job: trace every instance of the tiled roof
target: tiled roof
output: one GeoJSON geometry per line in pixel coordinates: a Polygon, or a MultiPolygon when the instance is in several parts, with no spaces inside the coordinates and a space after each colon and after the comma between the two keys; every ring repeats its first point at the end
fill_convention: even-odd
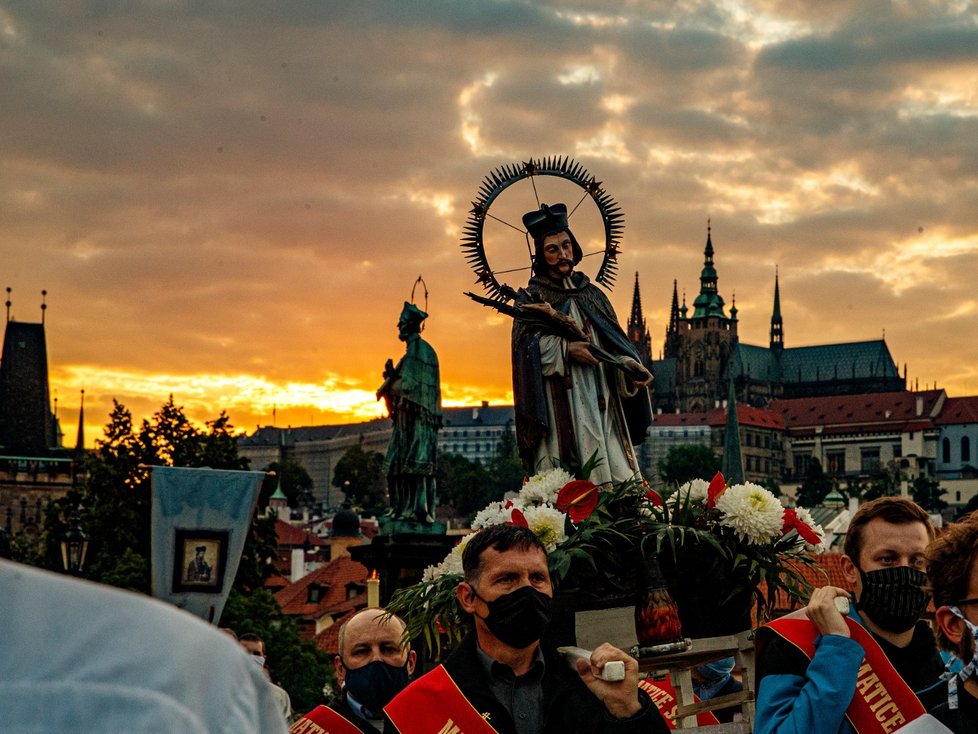
{"type": "Polygon", "coordinates": [[[826,381],[835,379],[898,378],[900,373],[883,339],[869,341],[786,348],[781,355],[781,375],[785,383],[826,381]]]}
{"type": "Polygon", "coordinates": [[[290,524],[281,520],[276,520],[275,528],[277,540],[277,544],[280,548],[285,547],[301,547],[307,542],[313,546],[324,546],[328,544],[325,540],[303,529],[290,524]]]}
{"type": "Polygon", "coordinates": [[[677,360],[674,358],[667,358],[660,360],[653,360],[652,366],[653,380],[652,388],[657,393],[663,393],[670,394],[676,391],[676,364],[677,360]]]}
{"type": "Polygon", "coordinates": [[[886,427],[902,430],[920,430],[933,425],[930,416],[944,391],[933,390],[914,393],[907,391],[779,400],[772,401],[768,408],[782,414],[786,428],[795,433],[822,425],[827,432],[831,427],[844,427],[849,430],[886,427]],[[922,412],[917,414],[917,398],[921,398],[922,412]]]}
{"type": "Polygon", "coordinates": [[[969,424],[978,423],[978,396],[956,398],[947,398],[940,412],[935,421],[938,425],[969,424]]]}
{"type": "MultiPolygon", "coordinates": [[[[835,553],[824,553],[814,556],[817,567],[800,565],[797,567],[801,575],[815,588],[820,588],[827,585],[834,586],[848,590],[852,588],[844,576],[842,569],[843,554],[835,553]]],[[[773,614],[777,616],[798,608],[798,604],[790,603],[786,594],[779,591],[775,599],[773,614]]]]}
{"type": "MultiPolygon", "coordinates": [[[[666,413],[654,415],[653,426],[659,427],[682,426],[701,426],[720,427],[726,425],[726,407],[719,407],[706,412],[688,413],[666,413]]],[[[765,409],[742,405],[737,405],[737,411],[738,423],[742,426],[780,430],[784,427],[783,419],[780,413],[765,409]]]]}
{"type": "Polygon", "coordinates": [[[513,406],[494,406],[483,405],[471,407],[442,408],[443,427],[470,427],[503,426],[514,420],[515,410],[513,406]]]}
{"type": "Polygon", "coordinates": [[[242,446],[265,446],[288,445],[304,442],[333,440],[346,437],[391,430],[393,424],[389,418],[379,418],[370,421],[348,424],[282,428],[271,426],[261,426],[252,435],[239,437],[237,442],[242,446]]]}
{"type": "Polygon", "coordinates": [[[338,639],[340,626],[353,617],[357,610],[351,609],[333,622],[334,623],[315,636],[315,642],[318,648],[332,656],[338,654],[339,650],[339,646],[338,639]]]}
{"type": "Polygon", "coordinates": [[[354,584],[358,595],[365,592],[368,571],[366,567],[348,557],[342,556],[313,571],[274,595],[284,613],[291,616],[300,616],[304,618],[315,618],[327,613],[332,613],[339,609],[350,609],[347,588],[350,584],[354,584]],[[315,603],[308,603],[308,587],[313,584],[318,584],[323,590],[319,601],[315,603]]]}
{"type": "Polygon", "coordinates": [[[745,376],[751,379],[776,382],[781,380],[781,369],[775,352],[766,347],[739,343],[735,348],[727,368],[728,376],[737,377],[745,376]]]}

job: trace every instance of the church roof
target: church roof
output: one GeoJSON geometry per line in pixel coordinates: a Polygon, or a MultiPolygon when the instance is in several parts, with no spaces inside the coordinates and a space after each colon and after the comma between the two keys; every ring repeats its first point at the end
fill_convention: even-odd
{"type": "Polygon", "coordinates": [[[784,349],[781,359],[782,376],[785,383],[826,381],[834,379],[899,378],[899,372],[884,339],[870,341],[843,343],[788,348],[784,349]]]}
{"type": "Polygon", "coordinates": [[[978,422],[978,395],[958,398],[947,398],[935,422],[939,425],[974,424],[978,422]]]}
{"type": "MultiPolygon", "coordinates": [[[[723,406],[704,412],[669,413],[656,414],[653,423],[654,427],[693,426],[697,425],[715,427],[725,426],[727,421],[727,409],[723,406]]],[[[780,413],[767,409],[737,404],[737,421],[740,426],[745,426],[775,430],[780,430],[784,428],[784,422],[780,413]]]]}
{"type": "Polygon", "coordinates": [[[899,379],[899,372],[884,339],[867,341],[786,348],[779,354],[770,348],[741,343],[735,347],[728,366],[728,376],[734,378],[747,377],[754,380],[780,381],[785,384],[873,378],[880,379],[899,379]]]}
{"type": "Polygon", "coordinates": [[[652,366],[653,378],[654,376],[652,387],[655,392],[663,394],[670,393],[674,393],[676,389],[676,384],[677,362],[676,358],[667,358],[659,360],[653,361],[652,366]]]}

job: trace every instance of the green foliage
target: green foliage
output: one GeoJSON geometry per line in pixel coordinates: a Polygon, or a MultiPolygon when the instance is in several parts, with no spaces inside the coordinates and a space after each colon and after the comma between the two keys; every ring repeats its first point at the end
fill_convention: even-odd
{"type": "Polygon", "coordinates": [[[380,511],[388,506],[386,491],[386,480],[383,470],[384,456],[378,452],[365,451],[358,444],[347,450],[337,463],[334,469],[332,483],[346,494],[346,500],[356,509],[380,511]]]}
{"type": "Polygon", "coordinates": [[[474,462],[459,454],[438,452],[436,474],[438,490],[443,504],[450,504],[455,510],[456,515],[468,518],[491,502],[502,498],[505,491],[491,487],[490,475],[479,463],[474,462]]]}
{"type": "Polygon", "coordinates": [[[459,574],[444,574],[428,584],[417,584],[396,590],[386,606],[387,612],[400,616],[406,623],[405,638],[409,640],[423,638],[429,656],[434,660],[441,659],[442,649],[452,650],[470,630],[471,625],[456,597],[456,588],[463,577],[459,574]]]}
{"type": "Polygon", "coordinates": [[[274,472],[276,476],[271,478],[263,484],[260,494],[258,507],[262,509],[267,507],[269,499],[279,485],[287,498],[289,507],[296,507],[311,506],[314,501],[312,492],[313,480],[303,465],[294,460],[286,459],[280,462],[273,462],[265,468],[265,472],[274,472]]]}
{"type": "Polygon", "coordinates": [[[238,635],[253,633],[264,639],[269,669],[273,680],[289,692],[294,711],[305,712],[325,701],[324,688],[332,688],[335,684],[335,674],[328,656],[310,640],[300,638],[296,623],[282,612],[271,593],[264,589],[257,589],[248,596],[232,590],[222,616],[221,625],[235,631],[238,635]]]}
{"type": "Polygon", "coordinates": [[[978,494],[973,496],[955,516],[955,521],[961,520],[972,512],[978,509],[978,494]]]}
{"type": "Polygon", "coordinates": [[[693,479],[706,476],[711,477],[721,469],[721,457],[715,454],[709,446],[703,445],[686,445],[671,447],[666,457],[659,460],[658,465],[660,480],[667,487],[673,486],[678,487],[693,479]]]}
{"type": "Polygon", "coordinates": [[[797,492],[796,499],[798,505],[808,508],[820,505],[833,486],[832,478],[822,470],[821,463],[815,459],[808,461],[804,477],[797,492]]]}
{"type": "Polygon", "coordinates": [[[918,477],[911,482],[910,487],[911,495],[914,501],[924,509],[931,513],[938,513],[947,507],[948,503],[942,498],[947,490],[941,486],[937,480],[924,477],[918,477]]]}

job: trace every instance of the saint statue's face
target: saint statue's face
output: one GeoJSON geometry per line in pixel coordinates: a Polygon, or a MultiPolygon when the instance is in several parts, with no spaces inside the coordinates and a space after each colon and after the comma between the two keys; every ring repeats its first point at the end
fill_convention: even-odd
{"type": "Polygon", "coordinates": [[[574,255],[572,242],[568,232],[564,231],[546,236],[543,241],[542,250],[550,276],[559,279],[569,276],[573,270],[574,266],[573,259],[574,255]]]}

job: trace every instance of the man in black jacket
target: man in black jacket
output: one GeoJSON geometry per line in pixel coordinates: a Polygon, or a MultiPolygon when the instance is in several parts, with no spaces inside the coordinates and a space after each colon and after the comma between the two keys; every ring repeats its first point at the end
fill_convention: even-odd
{"type": "Polygon", "coordinates": [[[361,732],[365,734],[379,734],[383,726],[383,708],[393,697],[407,686],[416,661],[416,654],[403,639],[405,625],[401,619],[393,615],[388,617],[384,609],[370,608],[357,613],[340,627],[338,643],[339,653],[333,661],[341,694],[330,707],[319,706],[309,712],[292,726],[291,734],[303,734],[322,731],[338,734],[361,732]]]}
{"type": "Polygon", "coordinates": [[[544,548],[530,529],[502,524],[481,530],[467,545],[463,554],[464,579],[456,591],[462,609],[473,617],[474,631],[445,663],[413,683],[387,706],[385,733],[415,734],[434,732],[520,734],[637,734],[641,732],[668,732],[667,725],[646,694],[638,688],[638,663],[624,652],[606,643],[594,650],[590,662],[578,659],[576,672],[570,669],[553,646],[540,641],[550,620],[553,592],[544,548]],[[609,683],[598,677],[607,663],[621,660],[625,669],[625,680],[609,683]]]}

